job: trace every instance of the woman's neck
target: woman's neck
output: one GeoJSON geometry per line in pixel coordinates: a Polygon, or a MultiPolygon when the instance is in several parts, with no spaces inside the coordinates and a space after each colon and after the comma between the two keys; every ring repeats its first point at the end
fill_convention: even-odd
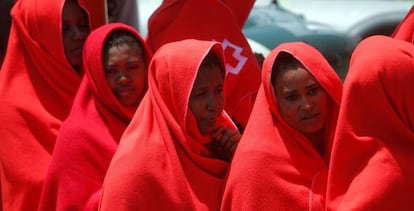
{"type": "Polygon", "coordinates": [[[307,137],[311,142],[311,143],[318,152],[322,157],[325,155],[325,147],[324,134],[323,129],[315,133],[307,135],[307,137]]]}

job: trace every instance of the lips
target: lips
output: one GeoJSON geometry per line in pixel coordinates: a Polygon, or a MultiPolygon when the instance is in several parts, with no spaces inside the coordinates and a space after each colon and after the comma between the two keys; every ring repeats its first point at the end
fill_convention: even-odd
{"type": "Polygon", "coordinates": [[[83,44],[78,42],[76,44],[75,42],[73,46],[71,46],[70,51],[73,52],[82,51],[83,49],[83,44]]]}
{"type": "Polygon", "coordinates": [[[205,123],[209,124],[210,125],[215,125],[216,122],[218,118],[217,116],[210,116],[212,117],[207,117],[203,119],[205,123]]]}
{"type": "Polygon", "coordinates": [[[116,93],[117,96],[123,97],[127,97],[131,96],[134,91],[135,90],[131,87],[125,87],[117,89],[115,93],[116,93]]]}
{"type": "Polygon", "coordinates": [[[70,51],[73,53],[75,53],[82,52],[82,48],[75,48],[70,51]]]}
{"type": "Polygon", "coordinates": [[[302,120],[300,121],[304,121],[307,122],[316,120],[320,115],[320,113],[312,113],[314,114],[309,114],[305,115],[300,118],[302,120]]]}

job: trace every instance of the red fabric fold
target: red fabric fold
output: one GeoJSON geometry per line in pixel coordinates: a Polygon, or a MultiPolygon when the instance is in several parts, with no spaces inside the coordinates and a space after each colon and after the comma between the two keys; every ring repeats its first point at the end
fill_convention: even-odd
{"type": "Polygon", "coordinates": [[[362,41],[355,50],[351,58],[350,68],[344,83],[343,99],[338,121],[338,129],[335,136],[330,169],[328,179],[327,198],[328,210],[413,210],[412,201],[414,194],[414,170],[412,166],[414,159],[414,135],[413,131],[414,119],[414,101],[413,94],[414,68],[413,63],[414,49],[411,43],[383,36],[373,36],[362,41]]]}
{"type": "Polygon", "coordinates": [[[64,0],[57,1],[41,0],[32,1],[18,0],[11,11],[12,21],[7,54],[0,72],[0,125],[1,145],[0,149],[1,169],[1,181],[3,210],[36,210],[42,185],[54,146],[57,133],[63,121],[68,114],[74,97],[80,83],[81,78],[70,65],[65,56],[63,46],[61,27],[64,0]]]}
{"type": "Polygon", "coordinates": [[[86,10],[89,17],[89,24],[91,29],[94,29],[106,23],[108,23],[106,11],[107,11],[106,0],[78,0],[80,6],[86,10]]]}
{"type": "Polygon", "coordinates": [[[105,25],[92,32],[85,43],[83,55],[85,75],[76,96],[72,110],[60,129],[50,165],[43,189],[40,205],[40,210],[67,210],[71,209],[82,210],[97,210],[104,176],[123,132],[129,123],[135,111],[132,107],[127,108],[118,101],[112,91],[106,79],[103,63],[103,50],[105,41],[110,33],[116,30],[123,30],[131,32],[141,43],[144,48],[144,53],[148,65],[152,54],[142,37],[132,27],[119,23],[105,25]]]}
{"type": "Polygon", "coordinates": [[[301,42],[283,43],[275,48],[264,61],[262,73],[262,83],[249,121],[236,151],[230,168],[223,199],[222,210],[323,210],[324,205],[327,171],[331,146],[333,138],[341,97],[342,85],[338,76],[320,52],[311,46],[301,42]],[[330,112],[325,127],[326,146],[325,157],[321,156],[309,140],[301,133],[290,126],[282,117],[279,111],[271,80],[272,68],[278,55],[282,52],[289,53],[304,65],[326,92],[330,102],[330,112]]]}
{"type": "Polygon", "coordinates": [[[223,1],[219,0],[188,0],[184,1],[176,0],[164,1],[156,11],[151,16],[148,23],[148,31],[147,42],[154,52],[163,44],[184,39],[196,39],[221,42],[225,50],[227,75],[225,85],[225,95],[226,103],[225,108],[229,115],[244,127],[246,125],[260,82],[260,68],[256,59],[245,37],[242,32],[242,25],[246,20],[254,2],[250,0],[242,3],[232,0],[223,1]]]}
{"type": "Polygon", "coordinates": [[[404,40],[409,42],[414,43],[414,6],[413,6],[402,21],[399,24],[391,36],[394,38],[404,40]]]}
{"type": "MultiPolygon", "coordinates": [[[[224,59],[221,44],[215,42],[194,40],[193,39],[166,44],[155,53],[150,65],[149,76],[149,89],[121,139],[119,147],[112,160],[105,179],[101,203],[101,210],[218,210],[222,195],[224,178],[227,170],[227,162],[214,157],[209,149],[209,142],[205,138],[200,139],[201,135],[197,128],[195,120],[190,111],[188,105],[190,95],[200,64],[209,51],[214,51],[223,63],[224,59]]],[[[223,110],[217,125],[224,125],[237,129],[230,119],[223,110]]]]}

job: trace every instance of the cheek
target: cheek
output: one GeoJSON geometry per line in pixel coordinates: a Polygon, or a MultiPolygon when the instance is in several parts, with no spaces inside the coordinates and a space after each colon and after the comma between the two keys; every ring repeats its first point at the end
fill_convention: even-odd
{"type": "Polygon", "coordinates": [[[139,93],[146,91],[147,87],[147,81],[146,77],[142,76],[139,76],[134,79],[134,84],[139,93]]]}
{"type": "Polygon", "coordinates": [[[112,91],[116,88],[115,78],[112,76],[106,76],[107,81],[109,86],[112,91]]]}
{"type": "Polygon", "coordinates": [[[225,106],[225,103],[224,94],[221,94],[218,99],[219,111],[223,111],[225,106]]]}
{"type": "Polygon", "coordinates": [[[285,102],[281,102],[279,105],[279,110],[280,114],[282,117],[288,124],[289,125],[295,128],[298,123],[297,122],[297,110],[299,110],[295,108],[298,106],[293,103],[285,102]]]}
{"type": "Polygon", "coordinates": [[[328,117],[331,113],[332,106],[332,102],[329,100],[327,95],[325,93],[325,95],[321,97],[318,103],[319,103],[319,110],[321,113],[323,117],[324,121],[326,121],[328,117]]]}
{"type": "Polygon", "coordinates": [[[328,98],[326,93],[324,92],[323,92],[317,97],[316,101],[320,111],[327,111],[328,107],[328,98]]]}
{"type": "Polygon", "coordinates": [[[298,106],[293,103],[290,103],[285,101],[283,101],[278,104],[279,111],[284,120],[290,124],[296,119],[297,110],[296,107],[298,106]]]}
{"type": "Polygon", "coordinates": [[[200,112],[202,108],[202,104],[201,104],[200,100],[198,100],[190,99],[189,103],[189,107],[196,119],[198,119],[200,112]]]}
{"type": "Polygon", "coordinates": [[[69,51],[71,43],[64,35],[63,38],[63,42],[64,52],[67,54],[69,51]]]}

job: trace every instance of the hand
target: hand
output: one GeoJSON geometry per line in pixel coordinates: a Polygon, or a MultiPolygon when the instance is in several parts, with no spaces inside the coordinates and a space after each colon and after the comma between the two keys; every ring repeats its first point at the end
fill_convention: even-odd
{"type": "Polygon", "coordinates": [[[216,128],[211,135],[213,139],[213,149],[220,159],[230,162],[233,156],[235,150],[241,137],[241,136],[240,132],[236,129],[229,128],[224,126],[219,126],[221,127],[216,128]]]}

